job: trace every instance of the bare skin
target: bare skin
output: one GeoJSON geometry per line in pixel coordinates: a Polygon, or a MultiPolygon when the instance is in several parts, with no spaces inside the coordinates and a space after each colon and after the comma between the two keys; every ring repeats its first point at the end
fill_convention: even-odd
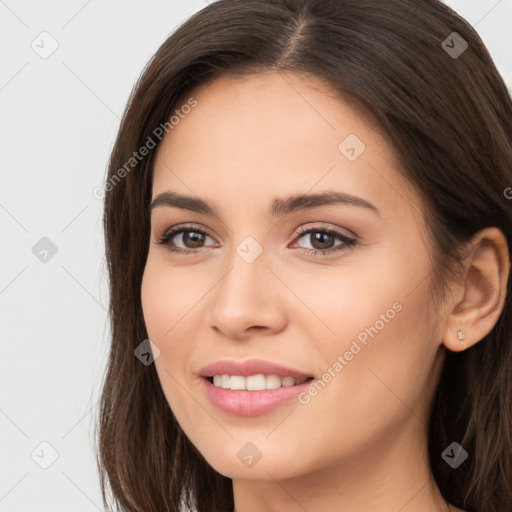
{"type": "Polygon", "coordinates": [[[499,230],[489,227],[472,240],[475,248],[459,280],[453,283],[444,303],[435,312],[428,289],[432,277],[420,197],[400,178],[392,150],[368,118],[357,113],[319,81],[293,74],[265,73],[238,79],[224,77],[191,92],[198,105],[165,136],[158,150],[154,171],[153,197],[170,190],[205,200],[219,212],[217,216],[169,206],[154,207],[151,218],[151,237],[141,293],[148,336],[161,350],[155,364],[167,401],[187,436],[216,471],[232,479],[236,512],[280,512],[342,510],[346,512],[462,512],[444,501],[432,476],[427,456],[428,406],[436,388],[446,350],[461,351],[482,339],[493,327],[502,311],[509,263],[506,241],[499,230]],[[287,365],[320,379],[331,368],[331,380],[307,404],[294,400],[268,413],[247,417],[221,411],[207,399],[198,372],[205,364],[222,359],[246,360],[254,357],[287,365]],[[327,191],[343,192],[363,199],[379,210],[348,204],[325,205],[272,217],[268,211],[273,200],[297,194],[317,194],[327,191]],[[322,226],[357,240],[353,247],[328,234],[321,245],[312,233],[298,237],[297,228],[316,228],[322,234],[322,226]],[[168,246],[155,243],[170,227],[185,223],[193,225],[167,243],[174,248],[195,251],[188,254],[168,251],[168,246]],[[250,264],[241,257],[236,247],[251,236],[264,251],[250,264]],[[257,447],[262,457],[250,468],[236,454],[248,441],[257,447]],[[355,152],[340,151],[339,144],[353,133],[366,147],[352,162],[355,152]],[[379,331],[350,358],[351,343],[372,325],[379,331]],[[202,245],[190,237],[195,228],[206,232],[202,245]],[[346,363],[339,372],[332,369],[339,355],[346,363]],[[456,339],[459,328],[467,334],[464,343],[456,339]]]}

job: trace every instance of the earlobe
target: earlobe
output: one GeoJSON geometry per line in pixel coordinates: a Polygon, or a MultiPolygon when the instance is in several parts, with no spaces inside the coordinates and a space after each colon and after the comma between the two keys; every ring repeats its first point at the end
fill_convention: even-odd
{"type": "Polygon", "coordinates": [[[446,321],[443,339],[444,346],[450,351],[457,352],[464,350],[476,344],[492,331],[502,312],[505,302],[510,265],[509,253],[506,239],[502,231],[495,227],[490,227],[479,231],[472,239],[468,246],[469,251],[463,262],[464,268],[459,281],[454,285],[462,290],[461,298],[452,305],[446,321]]]}

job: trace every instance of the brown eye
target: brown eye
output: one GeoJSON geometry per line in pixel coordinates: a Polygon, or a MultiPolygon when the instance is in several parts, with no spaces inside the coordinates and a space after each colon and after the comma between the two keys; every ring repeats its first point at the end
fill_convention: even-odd
{"type": "Polygon", "coordinates": [[[298,235],[298,240],[310,240],[311,249],[300,245],[307,254],[320,255],[346,250],[352,247],[356,244],[356,239],[348,236],[342,233],[327,227],[316,227],[318,228],[300,229],[298,235]],[[336,245],[335,246],[335,241],[337,239],[342,242],[336,245]]]}
{"type": "Polygon", "coordinates": [[[166,231],[164,235],[157,240],[157,244],[161,245],[165,245],[170,252],[179,252],[183,253],[200,252],[196,249],[201,249],[204,245],[206,238],[212,238],[202,230],[194,227],[186,228],[182,226],[176,226],[166,231]]]}
{"type": "Polygon", "coordinates": [[[196,248],[200,247],[203,242],[204,244],[205,234],[193,231],[183,231],[183,232],[173,235],[172,239],[177,236],[182,235],[182,239],[181,240],[184,245],[188,248],[196,248]]]}
{"type": "Polygon", "coordinates": [[[318,231],[310,233],[311,237],[311,244],[315,249],[322,250],[328,249],[332,247],[335,242],[335,236],[331,234],[323,232],[318,231]]]}

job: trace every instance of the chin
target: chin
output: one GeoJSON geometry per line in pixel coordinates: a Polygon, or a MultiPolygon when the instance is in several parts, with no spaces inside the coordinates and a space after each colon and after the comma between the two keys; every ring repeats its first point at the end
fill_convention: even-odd
{"type": "Polygon", "coordinates": [[[205,454],[201,452],[207,463],[217,472],[231,479],[269,481],[282,480],[299,476],[308,471],[302,466],[298,466],[296,459],[293,455],[268,456],[263,453],[258,459],[255,452],[251,461],[250,449],[252,448],[248,447],[238,455],[237,454],[241,449],[232,449],[224,444],[225,450],[223,453],[209,453],[205,454]]]}

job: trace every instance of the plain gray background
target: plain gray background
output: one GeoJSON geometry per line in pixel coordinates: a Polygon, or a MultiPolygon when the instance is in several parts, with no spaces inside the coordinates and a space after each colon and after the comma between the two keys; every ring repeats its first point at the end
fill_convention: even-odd
{"type": "MultiPolygon", "coordinates": [[[[20,2],[0,0],[0,36],[2,51],[0,63],[0,153],[1,171],[0,206],[1,246],[0,301],[1,312],[0,411],[0,512],[92,512],[103,509],[92,443],[101,379],[106,365],[109,334],[107,318],[108,294],[101,227],[102,205],[92,191],[103,184],[108,158],[129,93],[147,61],[178,24],[206,5],[205,0],[177,1],[81,1],[20,2]]],[[[477,28],[508,85],[512,90],[512,0],[454,0],[446,2],[477,28]]]]}

